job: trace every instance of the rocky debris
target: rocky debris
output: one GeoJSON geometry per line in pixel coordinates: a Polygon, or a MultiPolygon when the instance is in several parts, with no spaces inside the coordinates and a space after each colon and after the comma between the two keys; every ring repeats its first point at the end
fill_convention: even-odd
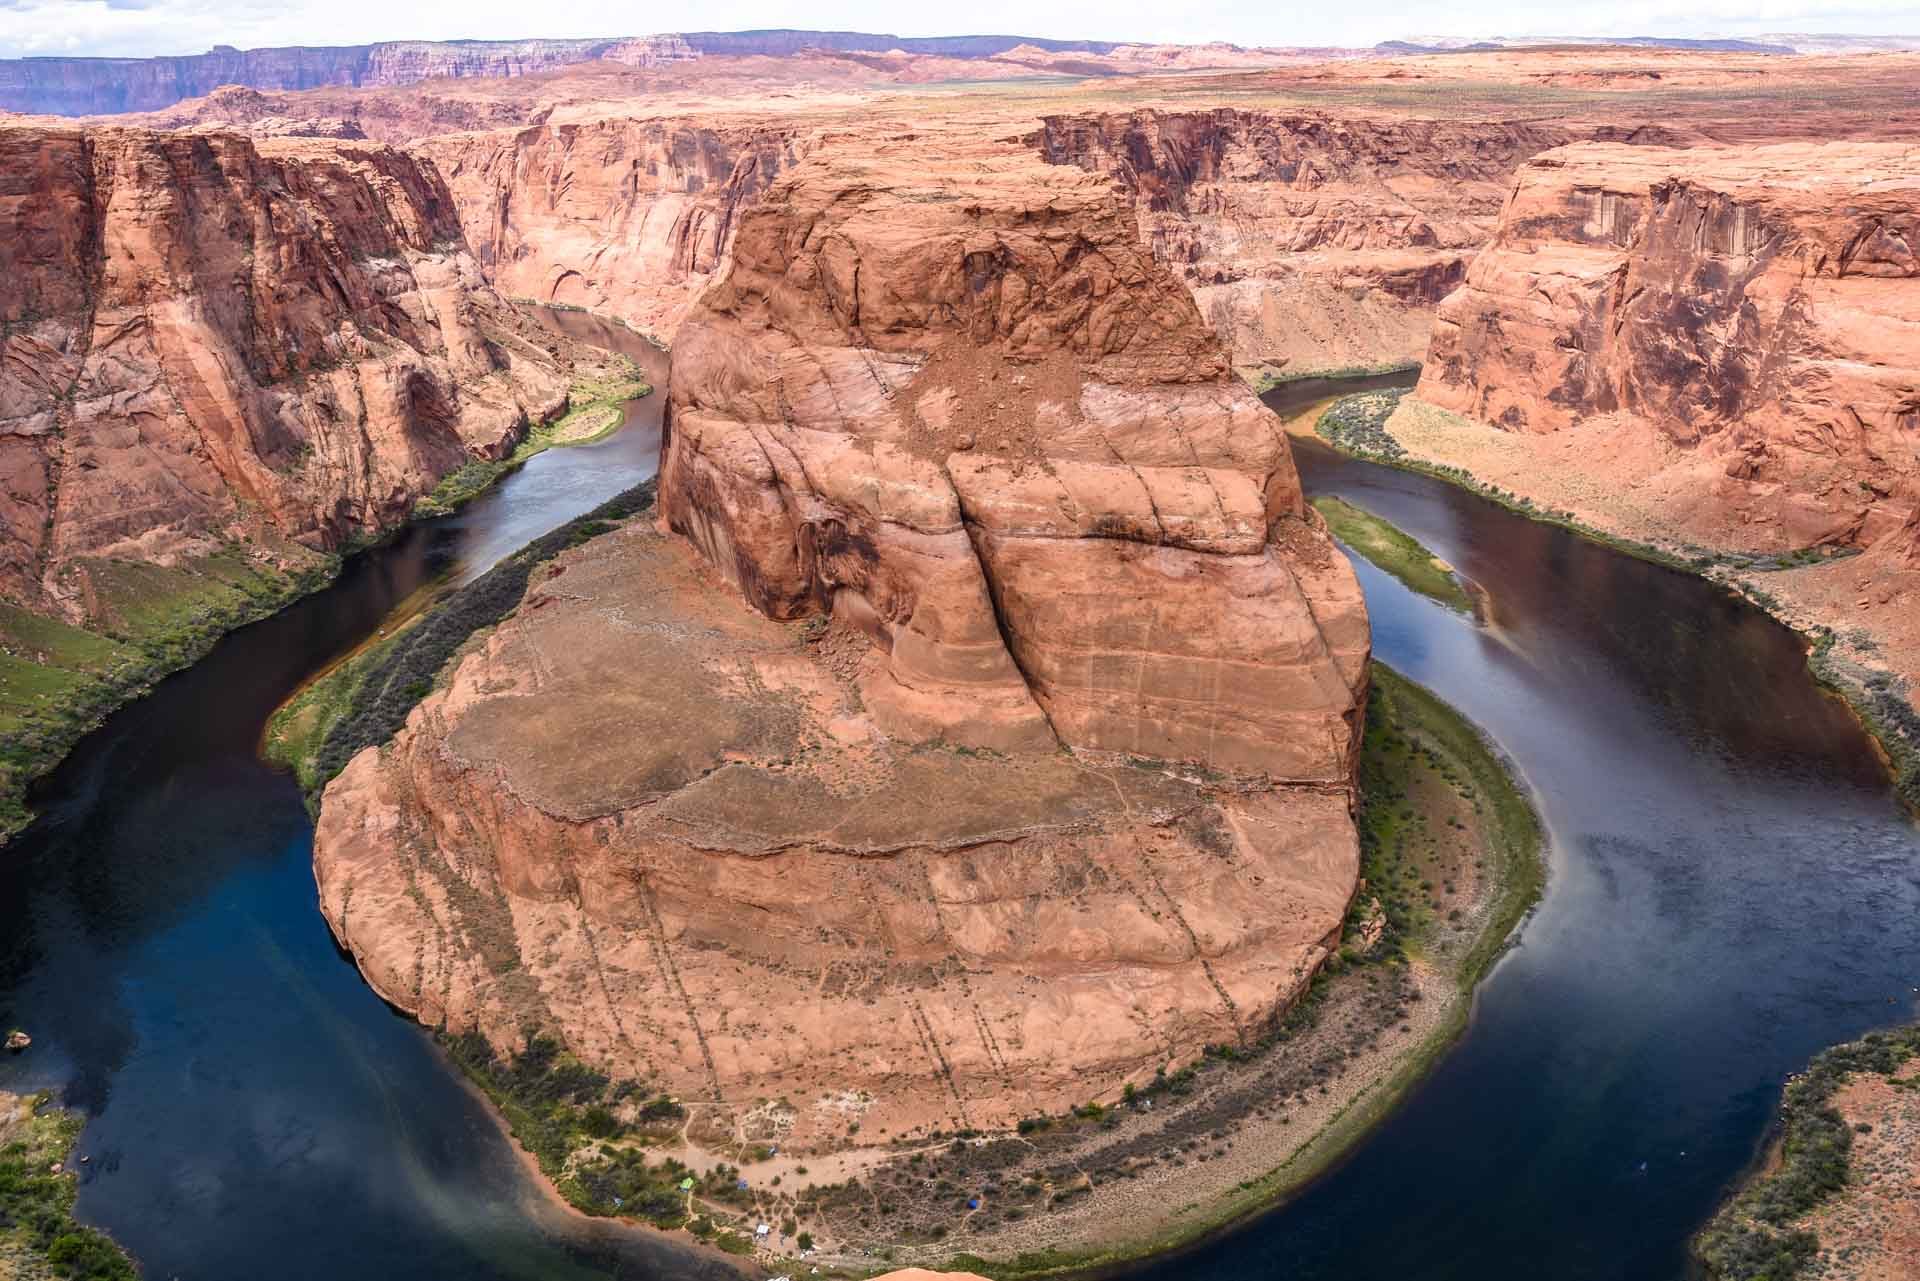
{"type": "Polygon", "coordinates": [[[528,423],[563,407],[568,379],[549,337],[518,315],[486,284],[463,243],[449,193],[430,165],[386,147],[307,139],[256,140],[230,134],[0,128],[0,171],[33,176],[0,196],[0,267],[10,285],[0,304],[0,598],[80,619],[87,611],[89,567],[109,558],[163,563],[212,551],[231,538],[283,539],[325,549],[407,518],[417,497],[462,462],[509,452],[528,423]]]}
{"type": "Polygon", "coordinates": [[[795,1113],[783,1150],[886,1143],[906,1133],[1011,1127],[1254,1033],[1290,1004],[1335,944],[1359,874],[1350,802],[1369,636],[1357,581],[1300,494],[1283,435],[1230,369],[1186,292],[1137,241],[1130,207],[1102,180],[1007,144],[926,135],[859,140],[855,156],[803,160],[742,214],[730,264],[702,297],[676,343],[660,519],[680,536],[634,521],[571,552],[383,749],[362,751],[325,791],[315,842],[322,909],[375,987],[423,1019],[514,1046],[529,1025],[553,1030],[585,1061],[700,1103],[781,1098],[795,1113]]]}
{"type": "Polygon", "coordinates": [[[1920,320],[1920,262],[1910,247],[1920,233],[1920,151],[1906,144],[1853,142],[1657,150],[1591,142],[1547,152],[1525,165],[1494,240],[1441,310],[1418,393],[1423,400],[1517,433],[1554,433],[1602,419],[1611,437],[1653,439],[1665,453],[1661,473],[1620,478],[1661,495],[1681,533],[1706,546],[1782,551],[1814,544],[1869,546],[1905,525],[1920,497],[1920,351],[1911,336],[1920,320]]]}

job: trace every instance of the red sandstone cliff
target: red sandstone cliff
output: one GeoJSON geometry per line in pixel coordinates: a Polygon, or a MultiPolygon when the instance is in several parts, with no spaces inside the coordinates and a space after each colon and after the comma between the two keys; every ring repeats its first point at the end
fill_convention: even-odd
{"type": "Polygon", "coordinates": [[[420,1017],[513,1043],[530,1023],[556,1031],[587,1060],[697,1098],[775,1100],[795,1149],[881,1141],[917,1128],[997,1127],[1095,1095],[1257,1028],[1294,998],[1337,940],[1359,869],[1349,801],[1369,638],[1358,583],[1300,494],[1284,436],[1236,378],[1182,285],[1154,262],[1108,182],[1006,145],[923,137],[861,140],[850,153],[804,160],[743,214],[730,264],[693,309],[677,340],[660,514],[683,538],[638,520],[567,555],[386,748],[363,751],[325,791],[315,844],[322,910],[377,989],[420,1017]]]}
{"type": "Polygon", "coordinates": [[[792,127],[746,125],[710,127],[686,121],[611,118],[425,140],[417,148],[436,163],[452,190],[468,240],[495,286],[509,296],[583,307],[616,317],[670,340],[691,300],[718,267],[728,247],[737,214],[803,153],[806,136],[792,127]]]}
{"type": "Polygon", "coordinates": [[[1658,460],[1621,480],[1646,493],[1680,535],[1717,547],[1776,550],[1816,543],[1868,546],[1903,524],[1920,492],[1920,150],[1898,143],[1792,144],[1659,151],[1589,143],[1544,153],[1524,166],[1492,242],[1442,308],[1418,394],[1422,399],[1518,433],[1556,433],[1600,420],[1623,466],[1654,451],[1658,460]]]}
{"type": "Polygon", "coordinates": [[[1142,232],[1158,259],[1179,272],[1240,366],[1296,370],[1421,359],[1434,306],[1463,280],[1467,263],[1490,235],[1515,169],[1529,156],[1570,139],[1569,128],[1551,124],[1324,116],[1220,108],[1187,112],[1148,110],[1089,116],[1050,116],[1031,140],[1052,163],[1068,163],[1111,176],[1136,202],[1142,232]]]}
{"type": "Polygon", "coordinates": [[[90,563],[109,557],[162,561],[212,550],[229,537],[283,537],[321,548],[404,519],[416,498],[463,460],[510,450],[527,421],[561,406],[567,383],[546,349],[519,335],[520,321],[484,283],[463,245],[451,198],[431,167],[390,148],[309,140],[257,141],[227,134],[166,135],[141,130],[0,130],[0,321],[0,598],[83,615],[90,563]]]}

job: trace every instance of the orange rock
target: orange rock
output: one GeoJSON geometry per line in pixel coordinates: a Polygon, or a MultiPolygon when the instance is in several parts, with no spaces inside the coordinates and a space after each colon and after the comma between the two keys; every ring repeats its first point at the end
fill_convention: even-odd
{"type": "Polygon", "coordinates": [[[729,269],[701,299],[675,344],[671,433],[662,468],[662,510],[757,607],[781,619],[825,609],[869,631],[889,659],[865,689],[876,716],[894,732],[1004,749],[1063,743],[1307,780],[1344,781],[1353,770],[1355,694],[1363,686],[1367,636],[1358,588],[1305,507],[1279,424],[1235,379],[1187,293],[1137,241],[1128,207],[1100,180],[1015,150],[932,144],[924,137],[847,156],[816,152],[743,214],[729,269]],[[1300,530],[1300,544],[1275,542],[1279,529],[1300,530]]]}
{"type": "Polygon", "coordinates": [[[1920,493],[1920,461],[1912,442],[1920,412],[1920,351],[1911,336],[1920,321],[1920,262],[1911,247],[1920,235],[1920,175],[1905,144],[1854,142],[1658,149],[1587,143],[1545,153],[1526,164],[1492,245],[1473,262],[1466,284],[1443,304],[1419,390],[1422,399],[1517,432],[1553,432],[1601,415],[1615,415],[1617,432],[1656,437],[1679,450],[1671,467],[1687,476],[1687,508],[1672,513],[1682,530],[1708,545],[1740,544],[1745,511],[1778,524],[1771,546],[1869,545],[1902,526],[1920,493]]]}
{"type": "Polygon", "coordinates": [[[1302,495],[1278,424],[1236,379],[1184,288],[1153,261],[1109,183],[1014,144],[921,138],[862,139],[848,156],[809,155],[742,214],[731,261],[696,303],[675,344],[660,512],[677,536],[640,521],[583,546],[424,703],[388,748],[360,753],[324,793],[314,855],[322,909],[375,988],[424,1019],[515,1047],[529,1025],[556,1032],[585,1060],[707,1103],[779,1099],[794,1150],[881,1142],[915,1129],[995,1129],[1148,1079],[1156,1068],[1253,1034],[1292,1002],[1336,944],[1359,875],[1351,789],[1369,638],[1357,581],[1302,495]]]}

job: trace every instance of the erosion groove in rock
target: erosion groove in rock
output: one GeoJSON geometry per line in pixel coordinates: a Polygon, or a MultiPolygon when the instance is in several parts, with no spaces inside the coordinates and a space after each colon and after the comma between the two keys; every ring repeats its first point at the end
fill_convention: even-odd
{"type": "Polygon", "coordinates": [[[1335,945],[1358,875],[1350,793],[1369,639],[1357,581],[1300,493],[1283,434],[1238,379],[1183,288],[1137,239],[1131,206],[1104,178],[1046,162],[1018,142],[896,137],[802,158],[740,215],[731,257],[679,329],[657,527],[635,519],[559,558],[386,748],[362,751],[324,793],[315,850],[323,909],[376,988],[425,1020],[515,1045],[529,1019],[547,1020],[586,1061],[704,1099],[787,1099],[799,1148],[879,1142],[910,1131],[1010,1126],[1251,1033],[1287,1006],[1335,945]]]}
{"type": "Polygon", "coordinates": [[[601,312],[663,337],[672,337],[690,301],[717,268],[728,248],[737,213],[797,160],[807,144],[806,132],[791,125],[634,119],[613,117],[424,140],[419,147],[448,179],[466,236],[493,284],[510,296],[601,312]]]}

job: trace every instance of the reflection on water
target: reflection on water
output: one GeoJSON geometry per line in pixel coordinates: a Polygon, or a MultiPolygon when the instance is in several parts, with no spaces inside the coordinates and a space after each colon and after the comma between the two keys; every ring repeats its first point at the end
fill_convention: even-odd
{"type": "Polygon", "coordinates": [[[1395,522],[1490,592],[1491,624],[1479,628],[1360,563],[1380,658],[1435,689],[1495,736],[1537,791],[1556,846],[1549,893],[1513,951],[1483,987],[1470,1031],[1429,1081],[1340,1170],[1276,1213],[1187,1257],[1144,1271],[1165,1278],[1592,1278],[1670,1281],[1687,1273],[1685,1242],[1754,1154],[1785,1076],[1822,1047],[1915,1013],[1911,993],[1920,977],[1920,835],[1898,811],[1871,746],[1845,709],[1813,686],[1798,641],[1784,628],[1706,584],[1524,520],[1439,481],[1347,460],[1310,444],[1296,451],[1309,492],[1339,494],[1395,522]]]}
{"type": "Polygon", "coordinates": [[[113,718],[42,789],[45,818],[0,854],[0,1022],[32,1030],[34,1050],[0,1062],[0,1089],[50,1088],[89,1114],[79,1212],[129,1246],[151,1277],[227,1278],[729,1276],[732,1269],[606,1224],[577,1220],[543,1199],[485,1109],[450,1073],[421,1030],[385,1008],[334,944],[317,910],[310,861],[311,827],[295,785],[253,755],[264,718],[312,669],[365,638],[398,602],[435,577],[470,578],[525,542],[652,474],[656,465],[666,357],[625,331],[582,316],[557,316],[552,323],[635,356],[662,392],[629,406],[624,428],[600,444],[546,451],[454,517],[409,529],[388,546],[352,560],[332,587],[224,640],[208,658],[113,718]]]}

